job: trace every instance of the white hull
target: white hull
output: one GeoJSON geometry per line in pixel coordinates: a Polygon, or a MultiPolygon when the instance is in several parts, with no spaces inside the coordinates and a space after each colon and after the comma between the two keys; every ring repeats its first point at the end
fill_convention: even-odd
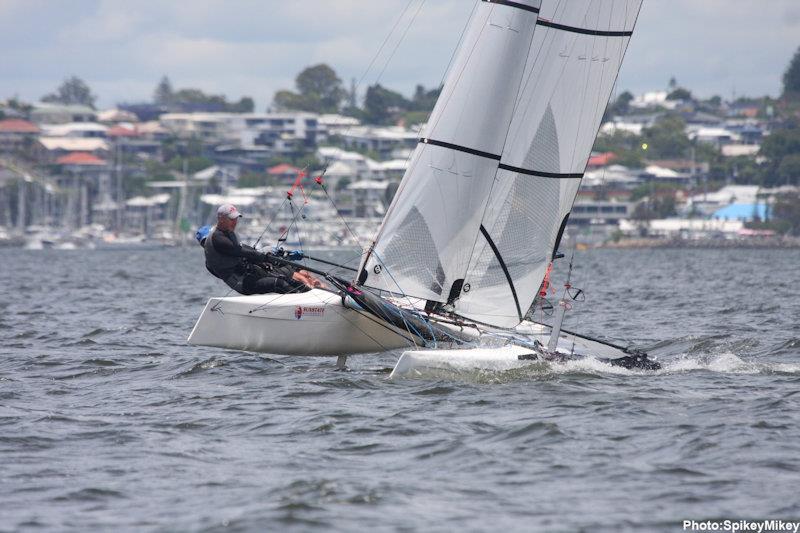
{"type": "Polygon", "coordinates": [[[315,356],[334,356],[378,352],[413,346],[409,336],[369,315],[344,306],[339,295],[323,290],[315,289],[304,293],[279,295],[273,294],[210,298],[188,339],[190,344],[276,354],[315,356]]]}
{"type": "Polygon", "coordinates": [[[531,365],[532,361],[528,360],[520,360],[518,356],[533,353],[531,349],[514,345],[497,348],[479,348],[456,350],[420,350],[404,352],[396,364],[390,376],[391,378],[400,377],[410,377],[423,372],[440,371],[467,371],[478,370],[500,372],[506,371],[531,365]]]}
{"type": "MultiPolygon", "coordinates": [[[[403,348],[412,350],[404,352],[397,364],[392,376],[414,375],[415,371],[443,369],[456,370],[478,369],[502,371],[529,365],[531,361],[521,360],[517,356],[533,352],[531,348],[523,346],[535,340],[546,346],[550,336],[550,327],[526,321],[513,330],[458,328],[441,323],[438,328],[453,328],[454,333],[473,338],[481,348],[455,349],[456,345],[440,342],[435,349],[416,349],[414,339],[406,332],[379,320],[369,313],[360,311],[352,300],[345,306],[340,295],[325,290],[315,289],[304,293],[280,295],[274,294],[213,298],[209,300],[188,339],[189,344],[266,353],[301,356],[343,356],[362,353],[374,353],[403,348]]],[[[597,357],[618,357],[626,354],[616,348],[561,331],[557,350],[565,354],[590,355],[597,357]]]]}

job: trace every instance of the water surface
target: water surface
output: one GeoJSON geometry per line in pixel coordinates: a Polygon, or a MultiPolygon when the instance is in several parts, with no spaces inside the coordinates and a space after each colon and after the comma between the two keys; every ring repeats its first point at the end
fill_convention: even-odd
{"type": "Polygon", "coordinates": [[[199,248],[141,251],[0,251],[0,530],[231,531],[290,530],[454,531],[680,531],[681,519],[800,517],[800,327],[799,250],[595,250],[576,254],[575,282],[589,297],[568,320],[568,328],[617,340],[630,340],[656,354],[666,369],[653,375],[625,371],[590,362],[567,366],[544,366],[503,374],[471,374],[391,380],[387,377],[398,353],[351,357],[348,372],[335,372],[332,360],[260,355],[185,345],[185,340],[207,297],[226,293],[223,285],[205,273],[199,248]]]}

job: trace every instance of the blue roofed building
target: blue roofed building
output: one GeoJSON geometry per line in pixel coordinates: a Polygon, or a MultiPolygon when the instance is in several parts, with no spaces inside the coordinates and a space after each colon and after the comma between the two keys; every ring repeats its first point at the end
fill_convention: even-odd
{"type": "Polygon", "coordinates": [[[733,203],[715,211],[712,216],[713,219],[728,220],[739,220],[743,222],[748,222],[757,218],[761,220],[766,220],[769,214],[768,206],[765,204],[737,203],[733,203]]]}

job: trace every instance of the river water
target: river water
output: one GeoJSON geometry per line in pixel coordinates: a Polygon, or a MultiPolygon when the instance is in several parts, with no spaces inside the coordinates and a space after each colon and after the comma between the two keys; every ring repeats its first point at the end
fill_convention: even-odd
{"type": "Polygon", "coordinates": [[[574,282],[589,295],[568,320],[568,328],[617,340],[629,340],[657,355],[665,370],[643,375],[595,364],[541,367],[522,372],[388,379],[398,353],[351,357],[347,372],[336,372],[330,359],[259,355],[186,345],[185,340],[208,296],[225,294],[225,287],[205,273],[199,248],[143,251],[0,251],[0,531],[290,531],[681,531],[682,519],[800,518],[800,250],[594,250],[577,253],[574,282]]]}

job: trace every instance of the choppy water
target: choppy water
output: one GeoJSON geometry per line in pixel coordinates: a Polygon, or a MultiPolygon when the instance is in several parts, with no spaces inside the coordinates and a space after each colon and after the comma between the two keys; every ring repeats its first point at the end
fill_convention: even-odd
{"type": "Polygon", "coordinates": [[[590,298],[567,326],[586,332],[635,341],[660,357],[666,370],[647,376],[590,363],[504,374],[389,380],[387,372],[398,354],[351,357],[349,372],[334,372],[332,360],[261,356],[185,345],[185,340],[208,295],[224,293],[223,287],[204,272],[199,250],[61,252],[0,250],[0,530],[231,531],[292,530],[401,531],[680,531],[681,519],[800,517],[800,300],[798,251],[702,250],[591,251],[577,254],[576,284],[585,288],[590,298]]]}

